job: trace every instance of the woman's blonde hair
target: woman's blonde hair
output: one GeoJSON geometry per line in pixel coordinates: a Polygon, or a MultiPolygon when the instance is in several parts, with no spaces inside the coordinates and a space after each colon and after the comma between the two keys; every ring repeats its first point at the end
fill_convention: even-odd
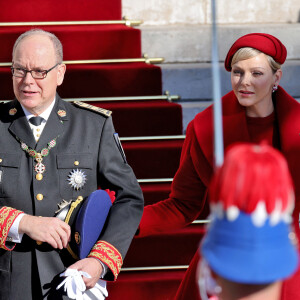
{"type": "Polygon", "coordinates": [[[231,66],[239,61],[248,59],[256,56],[262,53],[265,54],[268,60],[270,66],[274,74],[279,69],[281,69],[281,64],[277,63],[272,57],[254,48],[249,47],[245,47],[238,50],[237,50],[233,57],[231,62],[231,66]]]}

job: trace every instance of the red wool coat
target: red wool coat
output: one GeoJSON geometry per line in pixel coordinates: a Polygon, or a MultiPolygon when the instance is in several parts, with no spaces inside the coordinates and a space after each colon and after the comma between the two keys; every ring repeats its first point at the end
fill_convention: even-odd
{"type": "MultiPolygon", "coordinates": [[[[140,231],[139,236],[146,236],[183,227],[195,220],[203,209],[207,196],[207,188],[213,173],[213,124],[212,105],[198,115],[188,124],[186,138],[183,146],[179,168],[174,178],[169,198],[154,205],[146,206],[140,225],[140,231]]],[[[287,159],[295,186],[296,200],[296,206],[294,211],[295,229],[299,237],[299,230],[298,219],[300,207],[300,104],[280,87],[274,95],[276,117],[278,124],[280,143],[280,150],[287,159]]],[[[225,151],[228,146],[236,142],[250,142],[246,119],[245,108],[239,104],[232,90],[222,98],[224,142],[225,151]]],[[[195,273],[198,256],[196,255],[188,270],[179,290],[176,299],[200,299],[195,282],[195,273]]],[[[296,299],[300,299],[300,285],[296,283],[300,281],[300,270],[294,277],[298,276],[298,280],[293,278],[285,282],[283,286],[283,300],[296,299]]]]}

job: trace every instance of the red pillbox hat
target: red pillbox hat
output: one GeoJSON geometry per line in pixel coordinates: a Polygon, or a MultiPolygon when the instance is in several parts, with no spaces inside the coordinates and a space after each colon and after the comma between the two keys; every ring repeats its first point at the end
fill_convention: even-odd
{"type": "Polygon", "coordinates": [[[280,40],[273,36],[269,34],[263,33],[251,33],[246,35],[245,35],[236,40],[229,50],[225,60],[225,68],[227,71],[231,71],[231,64],[232,58],[236,52],[239,48],[250,47],[256,49],[272,57],[277,62],[282,65],[286,59],[287,53],[286,47],[282,44],[280,40]]]}

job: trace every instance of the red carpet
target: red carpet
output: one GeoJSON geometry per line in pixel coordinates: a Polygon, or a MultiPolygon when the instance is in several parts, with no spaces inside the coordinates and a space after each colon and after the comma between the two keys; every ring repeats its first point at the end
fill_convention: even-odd
{"type": "Polygon", "coordinates": [[[171,183],[167,183],[161,182],[163,183],[143,183],[139,185],[141,186],[143,193],[144,197],[145,205],[148,205],[156,203],[158,199],[164,199],[168,198],[170,191],[171,187],[171,183]]]}
{"type": "MultiPolygon", "coordinates": [[[[39,28],[52,32],[63,42],[64,60],[77,60],[100,59],[129,58],[137,58],[141,57],[141,48],[136,46],[141,44],[141,32],[137,29],[123,25],[70,25],[68,26],[37,26],[39,28]],[[76,45],[74,45],[74,41],[76,41],[76,45]]],[[[11,62],[12,58],[12,51],[11,51],[15,41],[20,34],[28,30],[37,27],[23,26],[11,27],[0,27],[0,44],[6,46],[0,48],[0,62],[11,62]]]]}
{"type": "Polygon", "coordinates": [[[161,69],[156,66],[144,63],[123,63],[121,64],[104,64],[98,65],[94,64],[88,65],[68,65],[64,83],[58,90],[61,96],[65,98],[80,97],[102,97],[125,96],[158,95],[162,93],[161,80],[161,69]]]}
{"type": "MultiPolygon", "coordinates": [[[[124,63],[122,64],[99,64],[68,65],[67,70],[63,84],[58,88],[58,92],[62,98],[93,97],[135,96],[146,95],[158,95],[162,94],[161,79],[161,70],[159,67],[144,63],[124,63]]],[[[8,100],[13,98],[11,72],[10,67],[2,67],[0,70],[0,100],[8,100]]]]}
{"type": "Polygon", "coordinates": [[[150,237],[140,238],[135,238],[124,261],[124,267],[160,266],[167,266],[188,265],[193,257],[198,246],[201,237],[205,232],[205,226],[201,224],[192,224],[185,228],[164,234],[150,237]],[[137,253],[143,253],[143,255],[137,255],[137,253]]]}
{"type": "Polygon", "coordinates": [[[164,141],[152,141],[130,142],[122,143],[124,150],[126,154],[127,160],[135,172],[137,178],[173,178],[178,167],[180,158],[181,149],[183,141],[181,140],[166,140],[164,141]]]}
{"type": "Polygon", "coordinates": [[[65,0],[44,0],[40,1],[32,0],[25,0],[4,1],[2,0],[0,6],[0,22],[23,22],[46,21],[64,21],[87,20],[116,20],[121,19],[121,6],[122,8],[121,0],[65,0]]]}
{"type": "Polygon", "coordinates": [[[180,105],[161,100],[163,101],[137,101],[101,103],[98,104],[94,103],[90,103],[107,109],[112,110],[114,123],[116,129],[121,137],[140,136],[150,136],[173,135],[178,135],[182,134],[182,123],[177,120],[182,120],[182,111],[180,105]]]}
{"type": "Polygon", "coordinates": [[[108,287],[109,295],[107,299],[108,300],[172,300],[174,297],[181,280],[183,277],[185,271],[177,270],[173,271],[147,271],[143,273],[139,272],[126,272],[120,274],[116,282],[112,283],[108,283],[108,287]]]}

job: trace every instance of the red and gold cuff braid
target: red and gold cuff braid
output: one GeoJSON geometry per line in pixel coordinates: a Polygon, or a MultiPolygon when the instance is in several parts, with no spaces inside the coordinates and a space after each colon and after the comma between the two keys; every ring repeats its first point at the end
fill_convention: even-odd
{"type": "Polygon", "coordinates": [[[104,241],[98,241],[92,249],[88,257],[92,257],[96,258],[100,260],[107,265],[112,272],[114,276],[114,280],[116,280],[119,273],[122,265],[123,263],[122,257],[118,250],[115,247],[108,243],[104,241]]]}
{"type": "Polygon", "coordinates": [[[13,223],[18,216],[23,213],[23,212],[10,207],[5,207],[5,206],[0,209],[0,248],[2,248],[6,250],[13,250],[14,246],[9,248],[5,245],[6,243],[8,233],[13,223]]]}

